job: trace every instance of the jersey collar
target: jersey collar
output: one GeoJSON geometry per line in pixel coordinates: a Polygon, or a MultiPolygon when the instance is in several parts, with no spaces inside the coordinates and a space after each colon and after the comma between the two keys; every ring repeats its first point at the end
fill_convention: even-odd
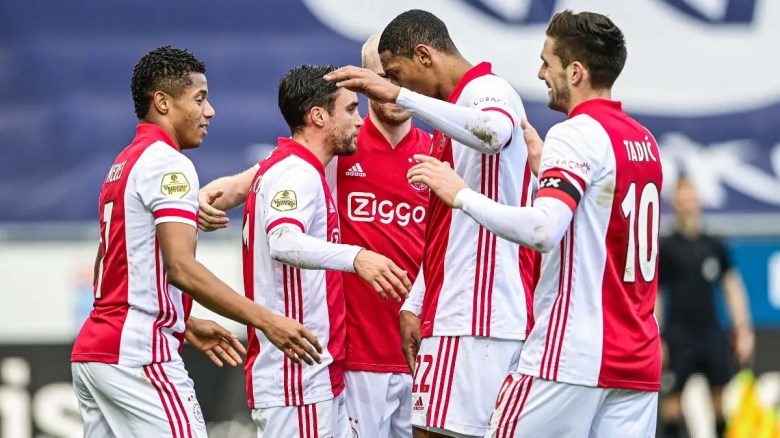
{"type": "Polygon", "coordinates": [[[292,154],[297,156],[313,166],[320,173],[323,178],[325,177],[325,171],[322,162],[309,150],[304,146],[293,139],[280,137],[278,140],[278,147],[282,150],[288,150],[292,154]]]}
{"type": "Polygon", "coordinates": [[[139,123],[136,128],[136,138],[140,138],[144,137],[153,139],[158,141],[162,141],[180,152],[180,149],[170,135],[163,128],[158,125],[150,123],[139,123]]]}
{"type": "Polygon", "coordinates": [[[451,92],[447,100],[449,103],[456,103],[466,85],[475,79],[484,76],[492,74],[492,67],[490,63],[486,62],[481,62],[467,71],[459,81],[451,92]]]}
{"type": "Polygon", "coordinates": [[[572,118],[578,115],[592,111],[597,111],[601,110],[622,111],[622,105],[620,101],[609,100],[605,99],[592,99],[583,102],[574,107],[567,118],[572,118]]]}
{"type": "MultiPolygon", "coordinates": [[[[384,148],[390,150],[394,150],[394,149],[387,139],[375,125],[369,114],[364,119],[364,125],[362,129],[366,129],[366,133],[370,138],[380,142],[384,148]]],[[[409,142],[415,129],[414,123],[412,122],[409,132],[405,135],[397,145],[395,150],[400,150],[409,142]]]]}

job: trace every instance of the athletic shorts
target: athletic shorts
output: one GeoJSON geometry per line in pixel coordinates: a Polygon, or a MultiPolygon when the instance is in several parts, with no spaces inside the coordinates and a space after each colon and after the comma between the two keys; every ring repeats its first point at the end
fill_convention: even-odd
{"type": "Polygon", "coordinates": [[[418,355],[412,390],[412,424],[416,427],[455,437],[474,436],[482,437],[488,429],[488,423],[504,378],[516,368],[523,341],[471,336],[457,337],[431,337],[422,339],[418,355]]]}
{"type": "Polygon", "coordinates": [[[355,371],[345,371],[346,393],[346,406],[353,433],[352,436],[356,438],[386,437],[401,438],[412,438],[411,413],[411,401],[412,375],[405,373],[390,373],[355,371]]]}
{"type": "Polygon", "coordinates": [[[601,437],[654,438],[656,434],[658,392],[589,387],[546,380],[517,373],[511,373],[503,384],[490,423],[490,429],[485,436],[493,438],[532,437],[603,438],[601,437]]]}
{"type": "Polygon", "coordinates": [[[284,406],[256,409],[252,409],[252,419],[258,427],[258,438],[352,438],[351,431],[345,405],[345,395],[343,391],[338,397],[321,402],[300,406],[284,406]]]}
{"type": "Polygon", "coordinates": [[[665,330],[664,339],[667,343],[669,356],[668,366],[674,377],[672,388],[672,392],[681,392],[685,384],[692,374],[701,373],[705,376],[712,387],[724,387],[734,375],[734,369],[729,349],[729,344],[727,336],[722,330],[718,329],[697,333],[689,329],[674,327],[669,327],[665,330]]]}
{"type": "Polygon", "coordinates": [[[74,387],[84,424],[84,437],[135,437],[154,438],[158,437],[199,438],[207,436],[206,427],[192,382],[180,360],[138,367],[131,367],[93,362],[75,362],[71,364],[74,387]]]}

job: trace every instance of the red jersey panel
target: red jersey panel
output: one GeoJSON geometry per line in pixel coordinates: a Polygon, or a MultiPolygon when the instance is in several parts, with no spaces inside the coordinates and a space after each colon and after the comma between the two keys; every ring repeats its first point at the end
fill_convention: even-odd
{"type": "MultiPolygon", "coordinates": [[[[343,243],[361,246],[388,257],[406,271],[411,281],[415,280],[422,258],[426,213],[429,191],[425,185],[409,184],[405,174],[414,165],[413,154],[429,154],[431,138],[425,131],[413,127],[394,149],[367,115],[357,138],[358,151],[354,155],[337,157],[336,194],[341,222],[343,243]]],[[[399,315],[401,303],[381,299],[373,289],[356,274],[344,273],[344,280],[347,314],[346,370],[400,373],[409,373],[400,345],[399,315]]]]}
{"type": "Polygon", "coordinates": [[[156,234],[156,225],[165,222],[179,222],[191,225],[195,234],[197,227],[197,194],[200,186],[193,164],[175,147],[175,143],[163,129],[154,124],[138,124],[135,140],[117,156],[101,188],[99,208],[102,258],[96,283],[94,307],[76,339],[71,360],[75,362],[98,362],[137,367],[177,359],[187,318],[192,304],[191,298],[168,283],[156,234]]]}

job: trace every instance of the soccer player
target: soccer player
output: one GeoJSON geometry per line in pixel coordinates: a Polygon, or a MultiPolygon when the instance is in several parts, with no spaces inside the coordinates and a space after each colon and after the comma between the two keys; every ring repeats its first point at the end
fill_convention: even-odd
{"type": "MultiPolygon", "coordinates": [[[[426,210],[429,193],[425,186],[407,183],[406,172],[413,164],[412,155],[429,153],[431,140],[427,133],[413,126],[410,113],[391,103],[381,103],[369,101],[369,112],[357,137],[357,152],[350,156],[335,156],[325,171],[336,202],[342,230],[342,243],[361,246],[391,257],[409,274],[412,281],[418,271],[422,257],[426,210]]],[[[412,379],[400,346],[399,312],[401,304],[395,301],[379,300],[371,287],[353,273],[344,273],[347,329],[345,371],[347,410],[353,430],[361,436],[411,437],[411,397],[412,379]]],[[[240,194],[246,192],[258,168],[254,167],[238,175],[219,179],[203,188],[200,216],[202,229],[209,231],[227,226],[227,217],[218,208],[233,208],[223,202],[231,198],[243,203],[240,194]],[[223,190],[223,194],[209,205],[207,193],[215,186],[223,190]]],[[[384,76],[377,50],[379,35],[373,35],[363,45],[361,55],[363,67],[384,76]]]]}
{"type": "Polygon", "coordinates": [[[543,147],[539,175],[539,191],[532,207],[504,206],[470,189],[445,163],[420,155],[421,163],[410,170],[410,181],[425,183],[442,200],[504,238],[544,251],[539,283],[534,292],[534,325],[521,353],[517,371],[508,376],[498,397],[488,436],[603,437],[654,437],[661,366],[661,343],[653,312],[657,289],[659,213],[662,170],[658,149],[650,132],[622,111],[620,102],[612,100],[611,87],[624,66],[627,52],[622,32],[607,16],[587,12],[575,14],[567,10],[554,15],[547,29],[547,37],[541,53],[542,63],[538,76],[549,86],[549,107],[568,115],[568,119],[550,128],[543,147]]]}
{"type": "MultiPolygon", "coordinates": [[[[433,434],[484,436],[503,379],[515,366],[529,326],[530,288],[524,285],[519,266],[519,246],[515,243],[500,239],[459,210],[453,211],[435,197],[430,199],[422,269],[401,312],[402,334],[406,359],[415,371],[412,392],[412,425],[433,434]]],[[[410,10],[399,15],[388,24],[381,36],[378,49],[383,69],[390,82],[368,69],[346,66],[325,77],[341,87],[358,91],[379,102],[393,102],[436,128],[430,154],[452,166],[467,182],[469,186],[499,203],[520,206],[528,202],[532,173],[520,123],[525,116],[522,101],[508,82],[492,73],[490,63],[472,65],[458,52],[443,22],[428,11],[410,10]]]]}
{"type": "MultiPolygon", "coordinates": [[[[416,154],[426,154],[430,151],[431,136],[412,125],[411,114],[394,104],[369,101],[369,111],[357,138],[358,151],[355,155],[338,157],[336,165],[336,198],[342,226],[342,240],[346,243],[362,246],[388,256],[409,273],[412,281],[419,270],[423,250],[426,210],[429,194],[427,187],[407,182],[406,173],[415,161],[411,158],[416,154]]],[[[373,290],[355,274],[344,274],[347,326],[345,374],[347,411],[357,436],[395,437],[400,438],[411,437],[411,400],[412,378],[401,349],[399,320],[400,302],[379,300],[373,290]]],[[[364,45],[362,51],[362,66],[384,76],[377,49],[380,35],[373,35],[364,45]]]]}
{"type": "Polygon", "coordinates": [[[405,297],[411,284],[403,271],[387,258],[356,245],[340,244],[341,232],[335,202],[326,181],[325,168],[335,155],[353,155],[356,151],[356,138],[363,121],[359,116],[357,95],[322,79],[323,75],[333,71],[335,67],[306,65],[292,70],[282,78],[279,88],[279,108],[291,131],[291,138],[280,138],[277,147],[268,158],[262,161],[249,189],[244,211],[244,279],[246,296],[278,312],[294,318],[320,335],[324,350],[322,363],[306,367],[292,362],[282,353],[269,347],[267,338],[250,327],[246,371],[248,400],[261,437],[352,436],[343,395],[346,323],[342,272],[354,272],[386,298],[385,293],[400,301],[399,295],[405,297]]]}
{"type": "Polygon", "coordinates": [[[94,307],[76,339],[71,358],[74,386],[88,437],[123,436],[206,437],[206,429],[193,386],[179,354],[182,339],[186,338],[218,364],[218,355],[228,361],[241,347],[229,333],[211,321],[188,318],[193,299],[219,314],[263,330],[274,345],[289,353],[293,361],[318,361],[321,349],[314,335],[297,322],[274,314],[233,291],[196,260],[198,178],[191,161],[182,154],[181,150],[199,147],[215,112],[209,102],[205,66],[188,51],[165,46],[147,53],[135,66],[131,82],[135,111],[139,120],[134,141],[117,156],[102,186],[99,207],[101,238],[95,263],[94,307]]]}
{"type": "Polygon", "coordinates": [[[738,270],[731,262],[726,244],[722,239],[711,235],[702,229],[700,204],[692,181],[683,175],[678,181],[672,202],[677,218],[674,234],[661,239],[659,266],[659,300],[656,311],[668,353],[668,366],[674,377],[671,393],[661,399],[660,410],[664,438],[686,437],[682,408],[681,394],[687,380],[695,372],[703,372],[711,387],[711,394],[715,415],[716,436],[722,437],[725,431],[725,422],[723,414],[723,388],[733,376],[733,365],[728,336],[718,322],[716,307],[716,286],[720,283],[726,299],[727,308],[733,328],[734,358],[738,366],[747,366],[752,358],[755,340],[745,288],[738,270]]]}

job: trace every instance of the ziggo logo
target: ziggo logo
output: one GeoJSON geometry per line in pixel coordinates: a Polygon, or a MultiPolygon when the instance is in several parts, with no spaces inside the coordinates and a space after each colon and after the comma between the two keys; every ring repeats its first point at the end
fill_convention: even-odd
{"type": "Polygon", "coordinates": [[[365,192],[353,192],[348,195],[348,216],[350,220],[358,222],[372,222],[378,219],[382,224],[389,224],[395,221],[398,225],[405,226],[412,221],[420,223],[424,220],[426,213],[425,207],[421,206],[417,206],[413,208],[407,203],[402,202],[397,205],[388,200],[377,200],[376,194],[365,192]]]}

